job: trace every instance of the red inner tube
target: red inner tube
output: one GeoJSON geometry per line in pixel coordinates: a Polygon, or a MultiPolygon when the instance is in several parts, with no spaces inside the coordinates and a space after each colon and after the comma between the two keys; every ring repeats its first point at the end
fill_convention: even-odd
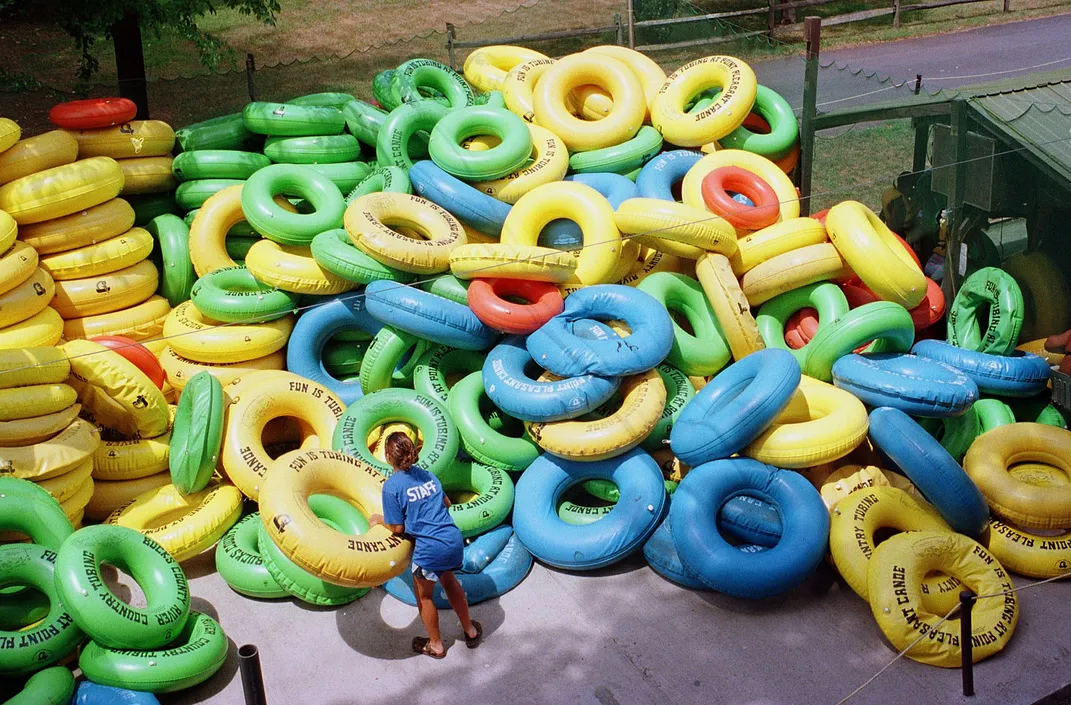
{"type": "Polygon", "coordinates": [[[563,310],[564,306],[563,298],[557,286],[551,283],[517,279],[486,279],[476,278],[470,283],[467,296],[469,305],[478,318],[487,325],[497,330],[513,334],[530,334],[563,310]],[[510,301],[504,297],[516,297],[530,303],[521,304],[510,301]]]}
{"type": "Polygon", "coordinates": [[[716,168],[704,177],[701,187],[704,200],[708,208],[713,212],[723,217],[736,228],[742,230],[757,230],[771,225],[777,221],[780,209],[778,198],[772,187],[759,176],[745,169],[734,166],[716,168]],[[744,194],[755,206],[748,206],[733,200],[728,191],[744,194]]]}
{"type": "Polygon", "coordinates": [[[158,389],[162,389],[166,380],[166,375],[159,361],[149,350],[139,343],[129,338],[121,336],[99,336],[89,339],[114,351],[140,369],[152,382],[158,389]]]}
{"type": "Polygon", "coordinates": [[[136,117],[137,108],[133,101],[125,98],[94,98],[61,103],[54,106],[49,113],[49,120],[61,128],[76,130],[101,128],[128,122],[136,117]]]}
{"type": "Polygon", "coordinates": [[[818,330],[819,320],[817,310],[811,307],[805,307],[790,316],[786,322],[784,335],[785,341],[792,349],[797,350],[803,348],[813,337],[818,330]]]}
{"type": "Polygon", "coordinates": [[[910,311],[916,331],[921,331],[937,323],[945,313],[946,305],[946,300],[940,285],[931,279],[927,278],[927,292],[921,303],[910,311]]]}

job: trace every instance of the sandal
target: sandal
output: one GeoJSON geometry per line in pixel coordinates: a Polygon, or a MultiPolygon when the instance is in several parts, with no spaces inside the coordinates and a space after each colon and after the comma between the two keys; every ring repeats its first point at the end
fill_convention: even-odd
{"type": "Polygon", "coordinates": [[[477,633],[475,637],[470,637],[465,633],[465,642],[468,649],[473,649],[479,646],[482,641],[483,633],[482,625],[477,620],[471,620],[471,624],[475,629],[477,633]]]}
{"type": "Polygon", "coordinates": [[[422,637],[418,636],[413,638],[412,643],[412,648],[415,653],[425,655],[437,660],[445,658],[446,654],[445,647],[442,652],[436,652],[430,648],[430,639],[427,637],[422,637]]]}

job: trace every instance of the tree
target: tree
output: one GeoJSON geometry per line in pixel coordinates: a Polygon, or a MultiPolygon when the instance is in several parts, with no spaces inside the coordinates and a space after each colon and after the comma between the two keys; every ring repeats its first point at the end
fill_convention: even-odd
{"type": "Polygon", "coordinates": [[[224,58],[232,58],[233,54],[225,42],[201,30],[196,23],[199,17],[216,12],[220,7],[231,8],[270,24],[274,24],[274,15],[280,8],[278,0],[0,0],[0,11],[24,11],[53,22],[70,34],[81,54],[78,69],[79,78],[86,80],[99,68],[99,61],[94,53],[95,46],[100,39],[113,40],[121,95],[132,98],[139,106],[139,115],[146,109],[144,63],[141,50],[141,31],[147,31],[158,37],[166,31],[175,33],[197,45],[203,65],[214,67],[224,58]]]}

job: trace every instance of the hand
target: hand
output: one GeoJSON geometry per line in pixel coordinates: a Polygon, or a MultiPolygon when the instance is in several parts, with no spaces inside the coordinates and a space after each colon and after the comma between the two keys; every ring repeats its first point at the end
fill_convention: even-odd
{"type": "Polygon", "coordinates": [[[384,519],[382,515],[377,513],[372,515],[368,517],[369,528],[379,525],[383,525],[384,519]]]}

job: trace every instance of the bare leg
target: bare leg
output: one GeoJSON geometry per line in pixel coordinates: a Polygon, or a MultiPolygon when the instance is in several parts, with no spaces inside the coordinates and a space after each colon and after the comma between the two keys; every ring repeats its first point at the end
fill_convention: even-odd
{"type": "Polygon", "coordinates": [[[429,637],[429,648],[437,653],[442,653],[445,649],[441,639],[439,624],[438,612],[432,598],[435,582],[419,578],[414,575],[414,581],[420,616],[429,637]]]}
{"type": "Polygon", "coordinates": [[[452,609],[458,616],[465,634],[470,638],[476,638],[477,632],[471,621],[467,599],[463,588],[452,571],[440,573],[439,578],[452,609]]]}

